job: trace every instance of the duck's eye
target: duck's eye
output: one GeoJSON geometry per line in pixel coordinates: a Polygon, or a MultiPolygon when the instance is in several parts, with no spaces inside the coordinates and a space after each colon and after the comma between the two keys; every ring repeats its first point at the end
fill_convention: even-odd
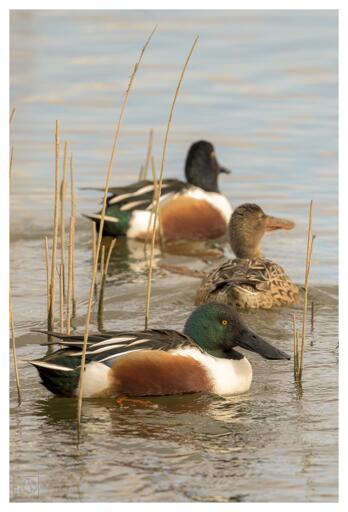
{"type": "Polygon", "coordinates": [[[221,324],[224,326],[228,325],[229,321],[228,323],[228,320],[224,319],[222,321],[221,319],[221,324]]]}

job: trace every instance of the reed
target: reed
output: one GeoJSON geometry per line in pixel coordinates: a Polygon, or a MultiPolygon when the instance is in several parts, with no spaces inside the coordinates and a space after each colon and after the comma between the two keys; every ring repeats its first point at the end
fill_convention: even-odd
{"type": "Polygon", "coordinates": [[[17,108],[13,107],[10,114],[9,121],[10,126],[11,124],[13,119],[16,111],[16,109],[17,108]]]}
{"type": "MultiPolygon", "coordinates": [[[[103,321],[104,299],[104,293],[109,266],[112,253],[116,242],[116,238],[113,238],[109,247],[107,256],[106,260],[101,276],[101,281],[99,297],[98,310],[98,327],[99,331],[103,331],[103,321]]],[[[102,248],[105,248],[104,244],[102,248]]]]}
{"type": "Polygon", "coordinates": [[[152,274],[154,250],[156,231],[156,226],[159,213],[159,208],[164,172],[169,133],[176,101],[180,90],[183,79],[191,57],[200,36],[197,36],[192,45],[182,69],[172,102],[167,124],[162,151],[162,156],[159,181],[154,220],[154,228],[152,232],[149,268],[147,285],[145,315],[145,329],[149,328],[148,327],[151,298],[152,280],[152,274]]]}
{"type": "Polygon", "coordinates": [[[10,167],[9,165],[10,173],[9,171],[10,178],[9,178],[11,183],[12,181],[13,175],[13,171],[14,153],[14,148],[12,145],[10,155],[10,167]]]}
{"type": "Polygon", "coordinates": [[[294,375],[296,381],[298,378],[298,335],[297,331],[296,318],[294,314],[293,317],[293,341],[294,361],[294,375]]]}
{"type": "Polygon", "coordinates": [[[11,343],[14,366],[16,384],[18,403],[19,406],[22,400],[21,397],[20,381],[19,374],[17,358],[16,349],[16,345],[15,330],[14,323],[13,302],[11,288],[10,291],[9,296],[10,316],[11,338],[11,343]]]}
{"type": "Polygon", "coordinates": [[[153,144],[154,137],[154,133],[153,129],[150,129],[149,134],[148,144],[147,151],[146,159],[143,172],[142,179],[145,180],[147,179],[149,165],[151,160],[153,144]]]}
{"type": "Polygon", "coordinates": [[[61,198],[60,196],[61,202],[61,260],[63,275],[63,306],[64,308],[65,285],[65,208],[66,198],[67,176],[67,171],[68,149],[68,143],[66,142],[64,143],[63,164],[63,173],[61,185],[61,198]]]}
{"type": "Polygon", "coordinates": [[[76,290],[75,267],[75,236],[76,212],[75,189],[74,181],[75,179],[75,175],[74,160],[73,155],[71,155],[70,162],[70,200],[71,204],[70,207],[70,211],[72,222],[72,226],[70,226],[71,234],[71,249],[72,253],[71,256],[72,264],[71,273],[71,277],[72,285],[71,283],[72,299],[72,316],[76,316],[76,290]]]}
{"type": "MultiPolygon", "coordinates": [[[[95,266],[96,259],[97,239],[97,235],[96,224],[93,220],[92,225],[92,273],[95,266]]],[[[96,280],[94,289],[96,296],[97,294],[97,282],[96,280]]]]}
{"type": "Polygon", "coordinates": [[[50,274],[49,252],[48,240],[48,236],[45,236],[45,258],[46,274],[47,294],[47,313],[49,316],[50,306],[50,301],[51,303],[50,295],[51,291],[50,274]]]}
{"type": "Polygon", "coordinates": [[[63,264],[61,261],[60,266],[59,278],[60,306],[60,332],[64,333],[64,279],[63,268],[63,264]]]}
{"type": "Polygon", "coordinates": [[[103,204],[100,222],[98,237],[96,255],[96,259],[93,270],[90,288],[88,304],[85,325],[84,340],[81,361],[78,403],[77,410],[78,432],[80,432],[82,406],[83,390],[85,363],[90,321],[92,309],[95,281],[96,281],[97,267],[99,256],[103,232],[108,193],[116,151],[123,119],[129,96],[135,77],[141,63],[144,54],[157,27],[155,26],[142,49],[139,58],[134,67],[124,97],[119,116],[115,132],[113,144],[107,172],[104,194],[103,204]]]}
{"type": "MultiPolygon", "coordinates": [[[[19,372],[18,367],[16,347],[15,329],[14,322],[13,302],[12,293],[11,283],[10,282],[9,291],[9,315],[10,319],[11,339],[11,344],[13,360],[17,393],[18,403],[18,407],[21,403],[21,394],[19,372]]],[[[12,181],[13,173],[13,164],[14,160],[13,156],[14,152],[12,146],[11,151],[9,166],[9,185],[11,190],[12,181]]],[[[10,117],[9,123],[11,124],[15,112],[15,108],[13,108],[10,117]]]]}
{"type": "Polygon", "coordinates": [[[67,333],[70,334],[71,330],[71,317],[74,310],[74,300],[73,293],[75,268],[74,251],[75,218],[74,188],[74,173],[73,156],[71,156],[70,161],[70,215],[69,238],[69,255],[68,278],[67,303],[67,314],[66,323],[67,333]]]}
{"type": "Polygon", "coordinates": [[[144,243],[144,251],[146,256],[147,254],[147,245],[149,240],[150,234],[155,228],[154,222],[154,218],[156,206],[156,202],[158,191],[158,183],[156,173],[155,160],[153,156],[152,155],[151,161],[154,189],[153,196],[152,209],[150,214],[145,238],[144,243]]]}
{"type": "Polygon", "coordinates": [[[311,200],[309,210],[309,220],[307,234],[307,240],[306,263],[305,269],[304,290],[303,316],[302,323],[301,347],[299,350],[299,342],[296,327],[296,321],[294,324],[294,364],[295,365],[295,349],[296,351],[296,366],[294,366],[295,381],[301,382],[302,380],[304,361],[304,353],[306,337],[307,321],[308,300],[309,282],[313,248],[315,236],[312,232],[312,222],[313,202],[311,200]]]}
{"type": "Polygon", "coordinates": [[[49,323],[48,330],[50,331],[54,330],[55,310],[55,300],[56,278],[57,250],[58,241],[59,207],[59,167],[60,145],[60,124],[59,120],[56,121],[55,140],[55,192],[54,215],[54,225],[52,253],[51,276],[51,292],[50,296],[51,300],[50,306],[49,323]]]}
{"type": "Polygon", "coordinates": [[[100,266],[100,273],[101,281],[104,273],[105,261],[105,245],[102,245],[101,251],[100,266]]]}

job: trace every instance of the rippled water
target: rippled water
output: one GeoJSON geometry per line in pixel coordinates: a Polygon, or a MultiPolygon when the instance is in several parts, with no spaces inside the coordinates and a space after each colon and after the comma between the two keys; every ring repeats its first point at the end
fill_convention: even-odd
{"type": "MultiPolygon", "coordinates": [[[[23,403],[17,409],[15,391],[11,397],[11,500],[16,501],[192,501],[337,501],[337,416],[338,356],[337,295],[337,14],[332,11],[273,11],[71,12],[25,11],[11,14],[11,104],[17,108],[10,136],[16,152],[11,200],[11,270],[23,403]],[[302,390],[293,386],[292,363],[266,361],[253,354],[248,355],[255,373],[251,392],[237,397],[223,398],[201,395],[157,398],[158,410],[138,407],[118,408],[113,400],[85,400],[83,411],[83,434],[79,447],[76,438],[76,401],[53,397],[40,384],[35,370],[24,361],[43,355],[45,338],[29,331],[47,326],[43,236],[52,233],[54,121],[61,119],[63,140],[68,140],[75,155],[78,211],[77,260],[78,305],[74,328],[83,329],[91,265],[90,225],[79,214],[97,210],[101,194],[80,189],[85,186],[103,186],[115,122],[130,72],[146,37],[156,22],[159,28],[140,68],[127,110],[113,182],[123,184],[136,179],[145,155],[149,128],[155,128],[155,155],[159,157],[167,115],[180,69],[196,33],[201,34],[175,110],[165,175],[181,177],[186,150],[192,142],[203,137],[214,142],[220,162],[234,172],[221,180],[221,188],[234,206],[246,201],[258,202],[268,213],[287,216],[298,223],[294,231],[266,236],[263,252],[282,264],[297,283],[303,282],[308,202],[313,198],[315,242],[310,296],[314,303],[314,331],[309,330],[302,390]]],[[[119,241],[112,261],[106,290],[104,318],[93,317],[93,328],[142,328],[146,275],[143,246],[135,241],[119,241]]],[[[152,304],[152,324],[180,329],[191,309],[198,280],[157,269],[152,304]]],[[[279,310],[243,314],[250,326],[285,350],[292,352],[292,314],[300,308],[286,308],[279,310]]],[[[158,253],[157,261],[203,269],[207,265],[201,258],[158,253]]]]}

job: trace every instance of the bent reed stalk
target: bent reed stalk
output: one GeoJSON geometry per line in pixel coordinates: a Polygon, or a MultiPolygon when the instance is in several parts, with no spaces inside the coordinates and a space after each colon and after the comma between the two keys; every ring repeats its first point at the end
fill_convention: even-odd
{"type": "Polygon", "coordinates": [[[200,36],[197,36],[193,43],[185,62],[177,85],[172,103],[169,115],[162,150],[162,157],[159,182],[158,183],[158,190],[154,220],[151,242],[151,246],[149,268],[146,297],[145,318],[145,329],[148,328],[150,305],[151,299],[152,277],[152,272],[156,229],[155,229],[159,213],[159,208],[165,165],[168,140],[171,123],[176,102],[181,86],[183,79],[191,57],[200,36]]]}
{"type": "Polygon", "coordinates": [[[121,108],[118,121],[115,132],[113,144],[107,172],[102,211],[101,215],[96,252],[96,258],[94,265],[91,282],[89,296],[85,325],[85,328],[81,361],[78,402],[77,407],[77,411],[78,433],[80,433],[83,393],[83,388],[85,368],[87,344],[89,331],[89,327],[92,309],[94,291],[98,266],[98,262],[102,238],[108,194],[114,161],[121,128],[130,92],[137,72],[141,63],[144,54],[148,46],[157,27],[155,26],[142,49],[132,72],[126,91],[121,108]]]}
{"type": "Polygon", "coordinates": [[[306,337],[307,325],[308,296],[310,271],[312,258],[313,248],[315,237],[312,232],[312,220],[313,202],[311,199],[309,210],[309,220],[307,234],[307,241],[306,264],[305,270],[304,291],[303,317],[302,322],[301,348],[299,351],[299,341],[296,326],[296,321],[294,316],[294,374],[296,382],[301,382],[303,373],[304,361],[304,353],[306,337]]]}

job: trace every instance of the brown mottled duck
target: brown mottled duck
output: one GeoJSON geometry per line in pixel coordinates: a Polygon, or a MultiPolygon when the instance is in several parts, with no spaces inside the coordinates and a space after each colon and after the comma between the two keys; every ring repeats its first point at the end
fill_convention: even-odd
{"type": "Polygon", "coordinates": [[[226,261],[205,277],[197,293],[195,303],[198,305],[209,302],[216,302],[235,305],[242,308],[258,308],[269,309],[275,306],[280,306],[297,303],[299,294],[299,289],[286,274],[280,265],[264,257],[261,251],[260,243],[265,232],[280,229],[291,230],[295,224],[289,220],[266,215],[257,204],[243,204],[234,211],[229,224],[229,234],[231,246],[237,258],[226,261]]]}

